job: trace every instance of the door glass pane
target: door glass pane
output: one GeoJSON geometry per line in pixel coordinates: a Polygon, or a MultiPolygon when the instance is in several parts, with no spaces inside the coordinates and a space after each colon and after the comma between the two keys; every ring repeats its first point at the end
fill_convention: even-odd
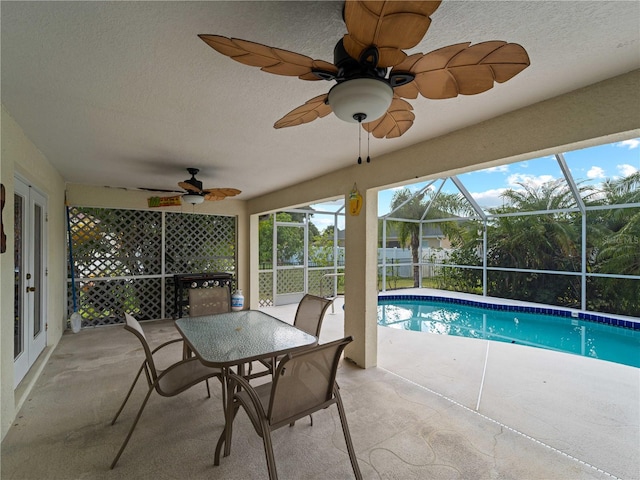
{"type": "Polygon", "coordinates": [[[22,318],[23,306],[23,291],[22,273],[24,269],[23,241],[24,215],[24,198],[15,194],[14,221],[14,283],[15,287],[14,294],[14,359],[18,357],[24,350],[24,335],[22,318]]]}
{"type": "Polygon", "coordinates": [[[34,339],[41,331],[42,327],[42,304],[43,279],[42,252],[42,207],[36,204],[34,207],[34,260],[33,287],[35,287],[34,298],[33,335],[34,339]]]}
{"type": "Polygon", "coordinates": [[[304,226],[277,226],[277,266],[300,266],[304,265],[304,226]]]}

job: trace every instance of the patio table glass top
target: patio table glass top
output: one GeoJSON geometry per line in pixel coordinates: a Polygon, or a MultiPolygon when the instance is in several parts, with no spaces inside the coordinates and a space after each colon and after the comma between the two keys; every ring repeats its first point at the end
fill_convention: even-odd
{"type": "Polygon", "coordinates": [[[183,318],[176,320],[175,324],[187,343],[205,365],[216,367],[227,367],[266,357],[275,357],[303,347],[311,346],[317,343],[317,338],[304,332],[289,324],[258,310],[247,310],[204,316],[183,318]]]}

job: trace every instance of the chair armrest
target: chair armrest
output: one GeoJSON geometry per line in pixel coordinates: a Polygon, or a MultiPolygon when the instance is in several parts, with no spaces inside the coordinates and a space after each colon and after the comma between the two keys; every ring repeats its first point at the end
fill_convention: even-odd
{"type": "Polygon", "coordinates": [[[215,375],[221,377],[221,369],[214,367],[207,367],[202,365],[200,361],[195,357],[188,357],[190,358],[183,359],[171,365],[167,368],[158,373],[158,379],[162,378],[172,371],[179,368],[183,365],[192,362],[197,362],[198,365],[209,370],[212,376],[215,375]]]}
{"type": "Polygon", "coordinates": [[[256,410],[262,417],[266,417],[262,404],[258,395],[248,380],[243,377],[233,373],[229,373],[229,377],[231,381],[230,387],[230,391],[234,392],[236,385],[238,385],[245,390],[252,402],[256,410]]]}
{"type": "Polygon", "coordinates": [[[179,342],[183,342],[185,340],[182,338],[178,338],[171,340],[164,343],[158,346],[151,351],[152,354],[169,345],[175,343],[179,342]]]}

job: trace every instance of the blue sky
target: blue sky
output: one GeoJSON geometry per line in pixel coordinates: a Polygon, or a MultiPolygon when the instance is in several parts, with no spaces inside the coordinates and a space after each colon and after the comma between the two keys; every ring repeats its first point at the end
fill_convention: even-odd
{"type": "MultiPolygon", "coordinates": [[[[487,169],[459,175],[460,179],[471,194],[483,208],[502,205],[501,193],[508,188],[519,189],[518,183],[541,184],[563,176],[554,156],[549,156],[487,169]]],[[[564,153],[566,162],[576,181],[580,183],[597,185],[607,178],[620,178],[640,170],[640,138],[564,153]]],[[[379,192],[379,216],[388,213],[392,196],[396,189],[392,189],[379,192]]],[[[445,184],[442,191],[449,193],[459,193],[450,181],[445,184]]],[[[405,187],[415,191],[424,187],[426,182],[405,187]]]]}

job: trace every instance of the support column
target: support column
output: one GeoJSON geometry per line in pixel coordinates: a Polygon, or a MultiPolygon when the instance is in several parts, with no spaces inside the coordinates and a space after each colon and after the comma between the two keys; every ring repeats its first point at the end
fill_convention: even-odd
{"type": "MultiPolygon", "coordinates": [[[[377,366],[377,252],[378,247],[377,216],[377,191],[371,190],[362,193],[363,197],[363,208],[358,216],[346,215],[345,254],[345,335],[353,335],[354,341],[345,349],[345,357],[350,359],[363,368],[377,366]]],[[[348,205],[348,193],[344,201],[348,205]]]]}
{"type": "MultiPolygon", "coordinates": [[[[259,219],[259,215],[249,215],[248,219],[247,237],[248,241],[246,268],[242,270],[247,272],[247,277],[242,284],[244,287],[245,302],[246,308],[255,309],[259,308],[259,219]]],[[[243,256],[239,254],[238,257],[243,256]]]]}

